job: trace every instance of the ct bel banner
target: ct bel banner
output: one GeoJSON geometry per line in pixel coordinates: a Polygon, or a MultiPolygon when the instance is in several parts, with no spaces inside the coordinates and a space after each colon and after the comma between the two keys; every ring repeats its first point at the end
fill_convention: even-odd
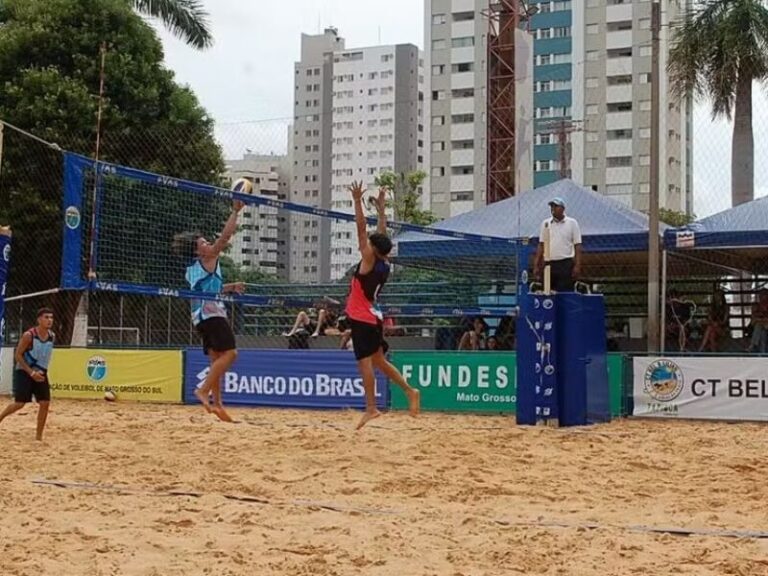
{"type": "Polygon", "coordinates": [[[182,351],[99,350],[95,349],[54,349],[49,370],[52,398],[89,399],[103,399],[105,390],[113,390],[118,400],[181,403],[182,365],[182,351]]]}
{"type": "MultiPolygon", "coordinates": [[[[390,359],[400,370],[410,384],[421,391],[421,406],[424,411],[514,413],[516,406],[516,358],[514,353],[508,352],[393,352],[390,359]]],[[[408,409],[406,397],[396,385],[391,385],[392,409],[408,409]]]]}
{"type": "MultiPolygon", "coordinates": [[[[328,408],[363,408],[365,404],[363,387],[354,356],[351,352],[338,350],[239,350],[236,362],[225,375],[222,382],[222,399],[225,404],[236,404],[283,407],[328,408]]],[[[209,370],[209,359],[198,349],[191,349],[186,352],[184,386],[184,398],[186,403],[192,404],[199,403],[193,392],[204,382],[209,370]]],[[[388,406],[387,379],[377,374],[376,388],[377,404],[381,409],[388,406]]]]}
{"type": "Polygon", "coordinates": [[[730,357],[684,357],[676,358],[634,357],[633,362],[633,387],[634,405],[633,416],[734,420],[768,420],[768,358],[730,357]]]}

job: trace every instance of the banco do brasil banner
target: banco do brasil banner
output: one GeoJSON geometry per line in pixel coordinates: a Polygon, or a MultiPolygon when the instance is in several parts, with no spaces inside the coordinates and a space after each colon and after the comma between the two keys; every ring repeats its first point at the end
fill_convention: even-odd
{"type": "MultiPolygon", "coordinates": [[[[410,384],[421,391],[422,409],[426,411],[437,411],[514,413],[516,405],[516,358],[514,353],[506,352],[392,352],[391,361],[399,368],[410,384]]],[[[396,385],[391,385],[392,409],[407,409],[407,399],[396,385]]]]}
{"type": "MultiPolygon", "coordinates": [[[[353,352],[337,350],[239,350],[237,360],[225,375],[222,382],[222,399],[225,404],[238,404],[283,407],[329,408],[364,408],[364,391],[353,352]]],[[[194,391],[204,382],[209,370],[209,359],[198,349],[191,349],[186,352],[184,387],[184,401],[191,404],[198,403],[194,391]]],[[[388,392],[385,377],[377,375],[376,385],[377,405],[384,409],[388,403],[388,392]]]]}

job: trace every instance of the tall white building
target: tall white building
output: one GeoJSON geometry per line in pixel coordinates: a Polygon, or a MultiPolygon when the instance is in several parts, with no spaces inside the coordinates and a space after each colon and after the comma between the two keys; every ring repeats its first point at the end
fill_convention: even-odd
{"type": "MultiPolygon", "coordinates": [[[[384,170],[407,172],[421,168],[423,163],[422,76],[419,51],[415,45],[398,45],[348,49],[336,30],[329,28],[319,35],[302,35],[302,56],[295,66],[295,107],[292,151],[293,171],[292,201],[352,213],[352,202],[347,186],[359,179],[373,190],[375,175],[384,170]]],[[[352,225],[311,216],[294,214],[290,218],[289,251],[289,277],[292,282],[325,282],[341,278],[358,259],[352,225]]]]}
{"type": "MultiPolygon", "coordinates": [[[[517,70],[532,70],[532,88],[518,84],[517,169],[533,162],[532,180],[525,174],[517,178],[519,191],[548,184],[566,176],[638,209],[647,211],[650,182],[650,141],[651,3],[647,0],[530,0],[526,4],[536,12],[522,25],[529,35],[518,38],[518,57],[533,40],[533,62],[517,62],[517,70]]],[[[489,0],[425,0],[426,128],[428,132],[431,208],[438,216],[447,217],[481,206],[486,200],[487,122],[487,41],[489,0]]],[[[692,193],[691,104],[670,99],[666,68],[673,30],[669,25],[680,18],[692,0],[662,3],[660,63],[660,204],[675,210],[690,211],[692,193]]]]}
{"type": "MultiPolygon", "coordinates": [[[[331,209],[353,213],[353,204],[348,187],[354,181],[362,181],[373,194],[377,192],[374,181],[377,175],[385,171],[407,173],[421,168],[423,164],[423,134],[420,52],[415,45],[389,45],[334,52],[333,95],[331,209]]],[[[331,280],[341,279],[359,259],[354,223],[334,222],[332,226],[331,280]]]]}
{"type": "MultiPolygon", "coordinates": [[[[489,0],[425,0],[425,122],[428,135],[428,164],[430,168],[430,208],[440,219],[470,211],[486,204],[487,154],[487,87],[488,65],[487,51],[488,17],[489,0]]],[[[516,102],[517,106],[516,133],[516,193],[533,187],[534,106],[533,101],[533,36],[521,29],[516,35],[516,102]]]]}
{"type": "MultiPolygon", "coordinates": [[[[574,179],[641,211],[648,211],[650,186],[651,88],[651,2],[639,1],[607,4],[601,0],[587,0],[572,6],[574,36],[573,41],[574,60],[584,65],[573,67],[574,117],[578,130],[572,133],[574,179]]],[[[688,3],[662,2],[662,15],[660,39],[660,95],[659,118],[660,125],[659,200],[662,207],[683,211],[691,209],[692,161],[691,151],[692,137],[690,127],[692,108],[689,102],[679,102],[669,95],[666,68],[673,30],[668,24],[681,18],[688,3]]]]}
{"type": "MultiPolygon", "coordinates": [[[[241,213],[239,229],[233,237],[229,254],[237,266],[247,270],[257,270],[267,274],[287,279],[289,222],[287,217],[275,208],[262,206],[247,205],[241,213]]],[[[233,181],[243,177],[253,183],[253,194],[276,199],[287,200],[290,177],[290,167],[285,155],[260,155],[248,153],[241,159],[228,161],[226,176],[233,181]]]]}
{"type": "MultiPolygon", "coordinates": [[[[328,209],[331,204],[331,165],[332,145],[334,52],[344,50],[345,42],[334,28],[328,28],[321,35],[301,35],[301,60],[295,63],[293,150],[293,181],[291,189],[291,201],[328,209]]],[[[330,278],[330,254],[331,224],[328,220],[292,213],[290,217],[289,256],[289,278],[290,282],[307,283],[327,282],[330,278]]]]}

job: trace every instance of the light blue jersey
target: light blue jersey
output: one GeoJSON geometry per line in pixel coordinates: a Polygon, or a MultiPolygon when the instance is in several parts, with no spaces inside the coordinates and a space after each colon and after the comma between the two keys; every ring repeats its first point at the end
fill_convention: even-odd
{"type": "MultiPolygon", "coordinates": [[[[34,370],[38,370],[47,372],[54,346],[55,337],[53,332],[49,330],[47,340],[42,340],[39,335],[35,327],[26,332],[32,336],[32,343],[30,348],[24,352],[23,357],[27,365],[34,370]]],[[[23,369],[17,364],[15,369],[20,370],[23,369]]]]}
{"type": "MultiPolygon", "coordinates": [[[[223,290],[224,284],[219,261],[217,260],[214,272],[210,272],[205,269],[199,259],[187,267],[185,276],[192,290],[220,294],[223,290]]],[[[219,301],[213,300],[193,299],[191,302],[192,322],[196,326],[202,321],[210,318],[219,317],[226,318],[226,309],[224,303],[219,301]]]]}

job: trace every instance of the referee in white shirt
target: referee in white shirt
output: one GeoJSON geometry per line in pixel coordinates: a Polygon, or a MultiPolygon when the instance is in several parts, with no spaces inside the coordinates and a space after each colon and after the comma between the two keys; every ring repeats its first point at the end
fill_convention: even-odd
{"type": "Polygon", "coordinates": [[[534,267],[534,276],[540,279],[544,264],[544,244],[541,240],[544,236],[545,227],[549,226],[549,241],[551,289],[557,292],[564,292],[573,291],[575,280],[579,278],[581,271],[582,238],[578,222],[574,219],[565,215],[565,203],[562,198],[556,197],[549,202],[552,216],[544,221],[541,226],[534,267]]]}

